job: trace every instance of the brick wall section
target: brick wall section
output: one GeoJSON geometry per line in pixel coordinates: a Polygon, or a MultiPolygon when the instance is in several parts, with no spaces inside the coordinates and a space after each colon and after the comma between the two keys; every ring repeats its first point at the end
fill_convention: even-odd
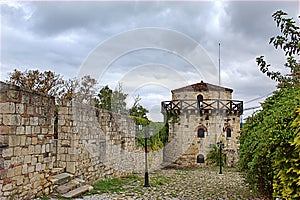
{"type": "Polygon", "coordinates": [[[0,133],[0,197],[16,199],[30,198],[51,192],[52,188],[49,178],[49,170],[52,169],[55,158],[52,154],[53,128],[54,98],[48,96],[43,94],[37,93],[8,84],[0,82],[0,133]]]}

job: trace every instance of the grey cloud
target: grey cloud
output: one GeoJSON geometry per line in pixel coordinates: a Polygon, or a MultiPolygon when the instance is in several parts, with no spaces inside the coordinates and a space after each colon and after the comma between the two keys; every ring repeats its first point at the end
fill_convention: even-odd
{"type": "Polygon", "coordinates": [[[276,11],[280,9],[291,13],[293,18],[297,16],[294,16],[295,12],[295,8],[299,7],[299,2],[295,1],[288,1],[284,2],[278,1],[271,1],[267,2],[253,1],[255,2],[245,1],[247,2],[241,1],[243,2],[230,2],[226,8],[227,13],[230,18],[230,24],[228,24],[232,31],[238,33],[243,33],[244,35],[248,35],[252,37],[264,37],[265,35],[270,36],[278,33],[275,28],[271,15],[276,11]]]}

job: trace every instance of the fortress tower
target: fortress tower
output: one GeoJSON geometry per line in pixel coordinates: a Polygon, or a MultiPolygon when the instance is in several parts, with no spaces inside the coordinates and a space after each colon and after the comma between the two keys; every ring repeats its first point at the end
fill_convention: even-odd
{"type": "Polygon", "coordinates": [[[164,150],[164,162],[166,165],[170,164],[184,166],[193,166],[199,163],[205,163],[207,155],[218,142],[221,141],[225,144],[224,151],[227,156],[227,164],[231,165],[235,163],[237,158],[237,150],[238,148],[237,139],[239,135],[240,127],[240,116],[243,111],[243,101],[232,100],[232,94],[233,90],[231,89],[202,82],[173,90],[172,91],[172,101],[165,101],[161,103],[162,111],[169,126],[169,140],[164,150]]]}

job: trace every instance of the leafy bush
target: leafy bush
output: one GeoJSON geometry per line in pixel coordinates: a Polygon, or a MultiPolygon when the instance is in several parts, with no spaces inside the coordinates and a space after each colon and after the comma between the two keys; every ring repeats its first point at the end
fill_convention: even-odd
{"type": "MultiPolygon", "coordinates": [[[[206,157],[207,162],[205,162],[209,165],[214,165],[219,166],[220,162],[220,148],[216,146],[214,146],[212,150],[207,154],[207,159],[206,157]]],[[[222,154],[222,163],[223,165],[226,164],[226,156],[223,152],[222,154]]]]}
{"type": "Polygon", "coordinates": [[[295,129],[295,134],[294,140],[287,145],[286,151],[284,157],[277,157],[274,164],[275,174],[273,185],[274,192],[273,195],[274,196],[286,199],[300,199],[300,107],[297,110],[298,115],[292,125],[292,128],[295,129]]]}
{"type": "MultiPolygon", "coordinates": [[[[247,123],[243,126],[240,138],[240,155],[239,164],[241,169],[246,172],[246,179],[253,187],[255,189],[266,196],[270,197],[273,195],[279,197],[287,196],[281,192],[280,192],[285,186],[287,180],[289,183],[291,177],[284,178],[284,173],[289,173],[294,171],[293,167],[300,168],[296,165],[293,166],[297,161],[299,166],[299,153],[298,156],[298,160],[295,160],[295,145],[292,145],[294,140],[298,141],[296,133],[296,127],[292,124],[296,117],[295,110],[300,106],[300,87],[289,87],[287,88],[282,88],[278,91],[274,92],[273,96],[266,99],[262,106],[262,111],[248,119],[247,123]]],[[[292,180],[293,184],[288,183],[289,195],[294,195],[295,192],[299,191],[292,180]]]]}

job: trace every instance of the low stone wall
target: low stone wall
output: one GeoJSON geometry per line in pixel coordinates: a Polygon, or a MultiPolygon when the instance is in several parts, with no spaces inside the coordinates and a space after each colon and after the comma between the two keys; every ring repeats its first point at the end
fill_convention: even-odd
{"type": "Polygon", "coordinates": [[[52,169],[55,158],[52,154],[53,134],[53,120],[54,98],[27,90],[11,85],[0,82],[0,133],[0,197],[3,198],[17,199],[32,198],[37,195],[48,194],[52,191],[52,186],[48,178],[50,174],[49,171],[52,169]]]}

